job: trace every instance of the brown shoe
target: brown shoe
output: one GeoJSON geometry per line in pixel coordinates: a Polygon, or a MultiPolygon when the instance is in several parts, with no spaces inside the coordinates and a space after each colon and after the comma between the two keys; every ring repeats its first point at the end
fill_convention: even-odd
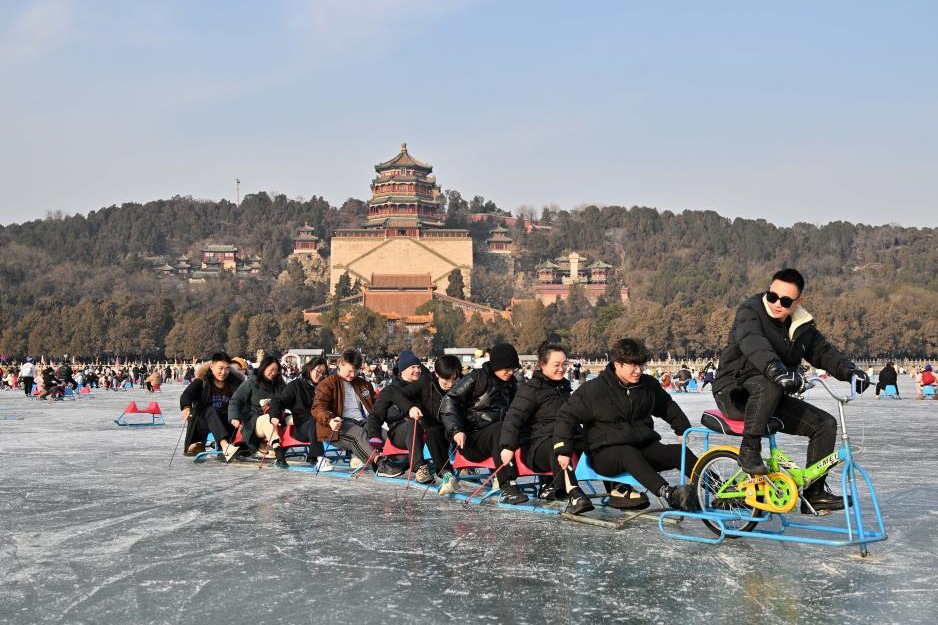
{"type": "Polygon", "coordinates": [[[184,456],[190,457],[195,456],[205,451],[205,447],[204,443],[198,442],[190,444],[184,453],[184,456]]]}

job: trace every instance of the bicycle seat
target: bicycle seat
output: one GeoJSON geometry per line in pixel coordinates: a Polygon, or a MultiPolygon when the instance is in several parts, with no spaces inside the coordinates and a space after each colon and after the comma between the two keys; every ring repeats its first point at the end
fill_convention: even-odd
{"type": "MultiPolygon", "coordinates": [[[[744,421],[731,419],[717,409],[705,410],[701,417],[701,424],[712,431],[732,436],[743,436],[744,421]]],[[[775,417],[771,417],[766,430],[761,436],[767,436],[775,433],[783,429],[783,423],[775,417]]]]}

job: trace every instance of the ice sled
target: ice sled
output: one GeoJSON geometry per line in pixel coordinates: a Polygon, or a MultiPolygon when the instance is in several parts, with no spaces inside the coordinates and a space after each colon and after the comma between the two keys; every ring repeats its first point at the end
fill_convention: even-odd
{"type": "Polygon", "coordinates": [[[118,426],[141,427],[164,426],[165,422],[158,402],[150,402],[145,408],[140,408],[135,401],[131,401],[118,418],[113,420],[118,426]],[[135,420],[143,415],[148,416],[151,421],[139,420],[135,420]]]}

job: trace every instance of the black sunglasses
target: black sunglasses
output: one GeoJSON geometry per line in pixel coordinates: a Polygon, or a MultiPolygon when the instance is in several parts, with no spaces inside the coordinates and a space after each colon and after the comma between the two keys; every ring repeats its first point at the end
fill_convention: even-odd
{"type": "Polygon", "coordinates": [[[765,292],[765,297],[768,302],[773,304],[779,302],[782,307],[786,308],[790,308],[793,304],[797,298],[794,299],[790,297],[786,296],[780,296],[776,293],[770,290],[765,292]]]}

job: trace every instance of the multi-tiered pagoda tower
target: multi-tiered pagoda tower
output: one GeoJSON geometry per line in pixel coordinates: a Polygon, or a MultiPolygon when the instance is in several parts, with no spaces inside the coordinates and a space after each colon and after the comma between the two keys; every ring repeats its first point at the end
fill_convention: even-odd
{"type": "Polygon", "coordinates": [[[372,197],[368,204],[368,218],[361,229],[337,230],[331,240],[330,269],[330,290],[334,291],[336,284],[344,273],[348,273],[353,283],[357,280],[365,286],[371,285],[375,276],[430,275],[431,285],[439,292],[445,292],[451,271],[457,269],[462,273],[467,294],[471,285],[472,245],[469,230],[443,229],[444,218],[441,208],[441,194],[431,166],[416,159],[409,154],[406,144],[402,144],[400,152],[393,158],[374,166],[378,176],[371,182],[372,197]]]}

